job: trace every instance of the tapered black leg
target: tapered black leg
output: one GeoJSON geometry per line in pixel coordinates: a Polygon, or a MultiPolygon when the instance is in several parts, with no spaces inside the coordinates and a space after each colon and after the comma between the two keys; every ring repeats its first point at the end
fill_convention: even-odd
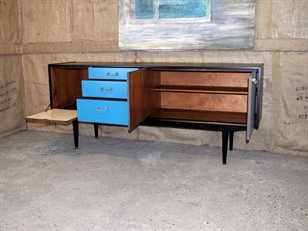
{"type": "Polygon", "coordinates": [[[226,165],[227,159],[228,143],[228,133],[229,135],[228,131],[222,131],[222,164],[225,165],[226,165]]]}
{"type": "Polygon", "coordinates": [[[229,150],[231,150],[232,152],[233,148],[233,144],[234,136],[234,132],[232,131],[230,132],[229,133],[229,137],[230,135],[229,140],[229,150]]]}
{"type": "Polygon", "coordinates": [[[98,138],[98,124],[96,123],[94,123],[94,126],[95,138],[98,138]]]}
{"type": "Polygon", "coordinates": [[[79,144],[79,127],[78,120],[74,120],[72,124],[73,124],[73,128],[74,144],[75,148],[78,148],[79,144]]]}

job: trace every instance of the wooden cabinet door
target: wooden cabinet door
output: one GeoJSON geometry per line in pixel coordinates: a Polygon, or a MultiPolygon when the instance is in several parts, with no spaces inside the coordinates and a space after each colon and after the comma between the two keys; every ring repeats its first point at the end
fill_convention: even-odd
{"type": "Polygon", "coordinates": [[[247,125],[246,140],[249,141],[252,135],[253,130],[255,127],[255,119],[256,101],[256,82],[257,84],[256,76],[253,72],[249,77],[248,82],[248,106],[247,121],[247,125]]]}
{"type": "Polygon", "coordinates": [[[155,81],[159,81],[159,75],[152,71],[147,69],[141,69],[136,71],[130,72],[128,76],[128,88],[129,116],[128,131],[131,132],[143,121],[153,112],[155,106],[154,101],[153,91],[151,90],[155,81]],[[158,78],[155,78],[156,75],[158,78]]]}
{"type": "Polygon", "coordinates": [[[255,73],[257,80],[257,86],[256,105],[256,117],[255,128],[258,130],[262,115],[263,93],[263,65],[262,67],[258,67],[257,71],[255,71],[255,73]]]}

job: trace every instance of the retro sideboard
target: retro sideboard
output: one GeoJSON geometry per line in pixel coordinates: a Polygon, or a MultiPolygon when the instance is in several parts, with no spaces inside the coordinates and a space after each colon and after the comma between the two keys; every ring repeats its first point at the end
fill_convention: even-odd
{"type": "MultiPolygon", "coordinates": [[[[263,64],[174,64],[162,63],[158,64],[136,63],[84,63],[72,62],[64,63],[49,64],[50,105],[52,109],[70,109],[77,110],[77,121],[94,124],[95,137],[98,137],[98,125],[106,125],[127,126],[129,133],[139,126],[155,126],[218,131],[222,132],[222,162],[226,165],[228,145],[232,151],[234,131],[246,131],[246,141],[250,140],[253,130],[259,127],[262,114],[262,80],[263,64]]],[[[78,129],[75,124],[74,128],[75,146],[78,146],[78,129]]]]}

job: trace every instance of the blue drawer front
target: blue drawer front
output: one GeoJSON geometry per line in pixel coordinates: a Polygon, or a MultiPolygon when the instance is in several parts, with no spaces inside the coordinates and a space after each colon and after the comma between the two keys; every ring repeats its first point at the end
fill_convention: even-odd
{"type": "Polygon", "coordinates": [[[127,80],[128,73],[139,69],[137,68],[115,68],[93,67],[89,67],[88,70],[88,75],[89,79],[99,79],[118,80],[127,80]]]}
{"type": "Polygon", "coordinates": [[[127,99],[127,90],[128,92],[127,86],[127,82],[113,81],[101,81],[87,80],[83,80],[82,83],[82,96],[85,97],[92,97],[113,98],[118,98],[127,99]]]}
{"type": "Polygon", "coordinates": [[[105,124],[124,125],[128,125],[128,106],[127,101],[115,101],[103,100],[81,99],[77,99],[77,113],[78,121],[82,122],[101,123],[105,124]]]}

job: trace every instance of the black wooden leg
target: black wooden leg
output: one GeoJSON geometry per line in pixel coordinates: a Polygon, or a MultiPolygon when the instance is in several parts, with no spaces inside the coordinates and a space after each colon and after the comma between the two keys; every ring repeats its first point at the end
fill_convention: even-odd
{"type": "Polygon", "coordinates": [[[96,123],[94,123],[94,126],[95,138],[98,138],[98,124],[96,123]]]}
{"type": "Polygon", "coordinates": [[[224,130],[223,132],[222,130],[222,164],[225,165],[226,165],[227,159],[228,143],[228,136],[229,132],[224,130]]]}
{"type": "Polygon", "coordinates": [[[229,136],[229,150],[231,150],[232,152],[233,148],[233,144],[234,136],[234,131],[231,131],[229,134],[230,138],[229,136]]]}
{"type": "Polygon", "coordinates": [[[74,120],[73,123],[73,128],[74,144],[75,148],[78,148],[79,144],[79,127],[78,120],[74,120]]]}

